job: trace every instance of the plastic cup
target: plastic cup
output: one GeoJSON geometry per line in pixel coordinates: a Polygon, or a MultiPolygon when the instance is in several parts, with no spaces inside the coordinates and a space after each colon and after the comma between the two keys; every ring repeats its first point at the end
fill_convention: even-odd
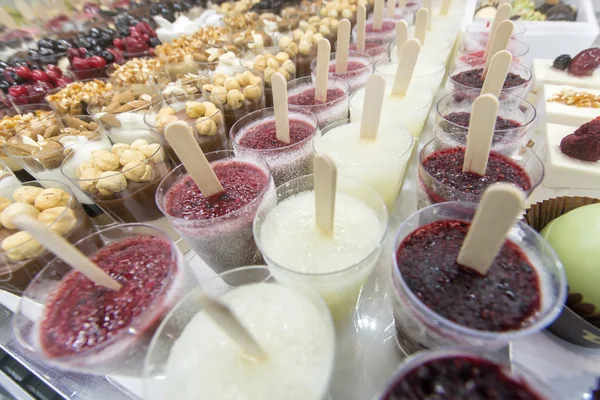
{"type": "Polygon", "coordinates": [[[83,80],[97,78],[107,78],[107,67],[95,68],[90,69],[76,70],[69,66],[67,70],[75,79],[79,80],[83,80]]]}
{"type": "MultiPolygon", "coordinates": [[[[486,47],[488,41],[491,28],[491,23],[486,24],[469,24],[466,29],[464,36],[464,41],[471,43],[477,43],[484,48],[486,47]]],[[[520,23],[517,21],[513,21],[513,31],[510,39],[518,39],[522,38],[525,33],[527,29],[524,23],[520,23]]]]}
{"type": "MultiPolygon", "coordinates": [[[[180,340],[185,329],[192,329],[187,325],[204,310],[196,299],[198,295],[206,295],[217,298],[228,294],[233,290],[259,284],[283,285],[297,291],[311,300],[323,316],[322,326],[306,326],[302,329],[316,329],[324,331],[328,334],[319,349],[309,348],[304,350],[314,356],[314,351],[324,351],[323,358],[327,361],[318,366],[322,373],[318,382],[311,381],[305,382],[306,385],[315,386],[315,393],[320,392],[323,400],[327,399],[328,382],[333,373],[334,355],[334,337],[333,326],[330,315],[324,303],[314,291],[301,282],[285,279],[272,275],[265,266],[249,266],[234,269],[223,273],[216,277],[200,282],[199,287],[183,298],[173,309],[162,322],[153,338],[145,360],[144,377],[144,398],[148,400],[161,400],[169,397],[170,389],[174,384],[179,385],[182,379],[179,374],[175,379],[169,376],[169,369],[178,363],[176,359],[170,360],[171,355],[178,340],[180,340]]],[[[273,389],[270,382],[262,382],[257,376],[253,382],[253,386],[257,391],[256,396],[273,389]]],[[[245,387],[239,382],[237,373],[216,378],[223,381],[226,386],[245,387]]],[[[192,360],[182,359],[179,368],[191,368],[188,363],[192,360]]],[[[299,384],[293,380],[286,384],[293,386],[299,384]]],[[[269,304],[265,304],[264,312],[268,312],[269,304]]],[[[198,391],[197,395],[201,397],[207,394],[198,391]]],[[[266,366],[260,362],[256,367],[261,368],[266,366]]],[[[270,356],[276,356],[272,351],[267,350],[270,356]]],[[[248,364],[244,367],[252,369],[252,365],[248,364]]],[[[299,334],[303,333],[296,331],[289,334],[299,334]]],[[[260,331],[260,327],[256,327],[256,331],[260,331]]],[[[283,368],[290,368],[288,364],[283,368]]],[[[195,374],[192,370],[190,375],[195,374]]]]}
{"type": "Polygon", "coordinates": [[[380,230],[377,234],[379,238],[376,244],[366,257],[333,272],[315,273],[304,273],[296,269],[290,269],[284,260],[274,260],[266,250],[263,238],[262,226],[268,214],[275,209],[280,202],[301,193],[314,190],[314,175],[308,175],[293,180],[278,187],[275,193],[270,193],[257,213],[254,223],[254,237],[261,252],[271,272],[276,278],[281,279],[285,276],[302,279],[316,290],[322,297],[328,306],[337,327],[342,327],[346,325],[356,310],[359,296],[363,287],[375,267],[381,251],[386,230],[388,217],[386,208],[378,193],[365,183],[349,177],[338,175],[336,192],[346,194],[362,201],[374,211],[378,219],[380,230]]]}
{"type": "MultiPolygon", "coordinates": [[[[353,70],[349,70],[345,73],[329,72],[329,79],[342,80],[348,84],[350,93],[351,93],[365,86],[369,77],[373,72],[373,61],[372,57],[365,53],[357,52],[349,52],[348,57],[348,64],[355,63],[362,65],[353,70]]],[[[311,75],[314,81],[316,78],[316,65],[317,61],[316,59],[311,62],[311,75]]],[[[329,68],[335,68],[336,53],[331,53],[330,56],[329,68]]]]}
{"type": "MultiPolygon", "coordinates": [[[[459,62],[450,70],[446,84],[446,92],[451,93],[473,89],[477,89],[481,90],[483,83],[481,81],[481,86],[468,83],[462,83],[456,80],[457,75],[463,72],[475,70],[484,68],[485,60],[472,58],[467,62],[459,62]]],[[[507,88],[503,88],[502,91],[521,97],[525,96],[531,83],[532,75],[531,71],[523,65],[518,63],[510,63],[509,72],[519,76],[525,81],[521,84],[507,88]]]]}
{"type": "Polygon", "coordinates": [[[219,151],[205,154],[210,163],[230,160],[248,163],[264,172],[269,178],[268,183],[256,198],[241,208],[217,218],[203,220],[199,219],[194,220],[175,217],[169,214],[165,204],[165,197],[171,188],[187,176],[187,171],[183,165],[176,166],[161,182],[156,192],[156,203],[161,211],[177,231],[191,246],[194,251],[218,274],[234,268],[259,262],[261,258],[252,235],[252,225],[254,217],[260,204],[268,193],[274,192],[270,169],[265,161],[255,155],[242,152],[224,151],[219,151]]]}
{"type": "Polygon", "coordinates": [[[288,104],[297,107],[310,111],[317,117],[318,123],[321,129],[330,124],[337,121],[346,119],[348,115],[349,99],[349,88],[346,82],[335,80],[328,80],[328,91],[332,91],[338,92],[339,96],[332,100],[321,103],[315,104],[314,95],[316,88],[315,83],[311,77],[307,76],[288,82],[288,104]]]}
{"type": "Polygon", "coordinates": [[[112,84],[108,78],[93,78],[91,79],[84,79],[70,83],[65,87],[56,88],[48,92],[46,96],[46,100],[52,109],[59,115],[82,115],[86,113],[89,105],[105,105],[109,104],[113,94],[113,88],[112,84]],[[85,91],[85,96],[80,92],[85,91]]]}
{"type": "MultiPolygon", "coordinates": [[[[425,61],[421,62],[418,61],[416,65],[410,82],[410,86],[418,86],[420,90],[424,89],[430,93],[433,98],[438,92],[445,74],[445,65],[429,63],[425,61]]],[[[398,66],[397,59],[390,59],[392,61],[380,62],[375,65],[375,74],[378,74],[384,77],[386,81],[386,87],[392,87],[394,82],[398,66]]]]}
{"type": "MultiPolygon", "coordinates": [[[[102,247],[126,240],[148,235],[166,241],[169,247],[169,254],[164,257],[174,266],[165,273],[164,277],[159,275],[152,281],[146,278],[147,290],[159,286],[150,298],[143,298],[147,305],[141,310],[120,303],[120,308],[114,311],[114,300],[106,299],[107,305],[101,305],[102,299],[108,298],[111,291],[96,289],[96,296],[84,295],[90,287],[86,285],[71,288],[83,292],[77,304],[66,304],[62,306],[72,308],[67,315],[77,315],[77,307],[84,307],[91,302],[90,308],[99,305],[96,314],[99,321],[94,333],[84,322],[66,321],[73,318],[65,316],[65,324],[72,323],[71,329],[80,329],[78,336],[88,337],[93,344],[70,354],[50,354],[40,346],[40,327],[46,316],[48,301],[61,292],[55,292],[63,279],[74,278],[71,274],[74,270],[57,258],[45,267],[29,285],[23,294],[18,310],[12,321],[13,332],[16,339],[28,355],[52,366],[80,373],[85,372],[99,375],[112,374],[127,376],[141,376],[143,369],[143,361],[148,349],[151,338],[160,321],[177,301],[194,286],[195,277],[187,268],[179,251],[162,230],[143,224],[125,224],[109,228],[81,239],[74,245],[87,256],[92,256],[102,247]],[[118,326],[119,310],[125,315],[125,310],[133,315],[124,327],[118,326]],[[106,323],[113,326],[112,331],[103,332],[106,323]]],[[[126,289],[132,290],[132,287],[125,284],[135,278],[118,272],[112,276],[125,285],[120,292],[120,297],[125,299],[126,289]]],[[[156,260],[150,261],[146,257],[145,261],[148,270],[158,267],[156,260]]],[[[138,254],[120,250],[133,261],[138,260],[138,254]]],[[[74,345],[82,345],[71,336],[74,345]]],[[[136,297],[132,296],[129,301],[135,303],[136,297]]],[[[54,333],[60,325],[54,327],[54,333]]]]}
{"type": "Polygon", "coordinates": [[[133,71],[130,72],[129,68],[135,66],[141,66],[141,62],[152,62],[158,65],[158,60],[147,57],[142,57],[138,58],[135,58],[132,62],[121,65],[114,63],[107,68],[107,75],[115,87],[127,86],[133,84],[159,84],[159,78],[164,67],[160,68],[148,68],[148,70],[140,71],[134,73],[133,71]]]}
{"type": "MultiPolygon", "coordinates": [[[[55,256],[43,248],[32,239],[14,246],[14,241],[22,235],[14,236],[18,231],[2,227],[2,247],[0,251],[0,289],[10,292],[20,296],[29,283],[55,256]]],[[[65,237],[69,242],[74,243],[96,231],[94,226],[75,197],[69,187],[57,181],[45,180],[35,181],[9,186],[4,186],[5,181],[11,181],[11,179],[3,178],[0,182],[0,196],[12,201],[15,190],[22,187],[51,188],[58,188],[70,195],[67,205],[59,209],[44,212],[42,218],[43,222],[51,223],[50,228],[65,237]]],[[[47,206],[38,204],[42,207],[47,206]]]]}
{"type": "MultiPolygon", "coordinates": [[[[458,47],[457,62],[466,62],[468,63],[479,59],[485,60],[484,54],[486,46],[485,42],[483,45],[479,42],[464,40],[458,47]]],[[[525,43],[516,39],[511,39],[508,44],[506,49],[512,56],[512,63],[524,63],[527,55],[529,52],[529,46],[525,43]]]]}
{"type": "Polygon", "coordinates": [[[8,166],[5,162],[0,159],[0,189],[16,185],[20,183],[18,179],[13,172],[8,166]]]}
{"type": "MultiPolygon", "coordinates": [[[[155,104],[148,110],[144,116],[144,123],[150,128],[164,135],[165,124],[158,115],[162,110],[170,108],[176,112],[177,119],[185,122],[192,128],[194,137],[204,153],[228,149],[228,142],[223,117],[223,113],[220,105],[215,105],[216,111],[206,114],[202,117],[198,118],[190,118],[186,113],[186,102],[208,102],[208,99],[200,95],[195,97],[184,95],[172,97],[167,100],[155,104]],[[202,120],[200,124],[196,124],[198,120],[202,120]],[[206,119],[213,120],[207,123],[206,119]]],[[[175,162],[177,165],[181,162],[167,141],[163,143],[165,150],[175,162]]]]}
{"type": "MultiPolygon", "coordinates": [[[[403,362],[393,376],[384,392],[377,398],[381,400],[388,400],[390,394],[395,386],[402,384],[408,384],[405,380],[408,374],[413,373],[418,369],[430,362],[442,359],[465,359],[487,361],[499,366],[498,377],[500,382],[511,381],[520,386],[524,386],[535,394],[537,398],[548,400],[560,400],[560,397],[553,391],[548,383],[543,381],[531,372],[519,364],[512,362],[510,366],[505,365],[498,355],[475,348],[463,347],[451,347],[451,348],[421,352],[412,356],[403,362]]],[[[434,383],[433,378],[429,382],[434,383]]]]}
{"type": "MultiPolygon", "coordinates": [[[[233,44],[226,44],[223,48],[227,52],[231,52],[235,54],[235,58],[231,64],[224,63],[218,59],[208,61],[208,53],[205,49],[199,50],[200,57],[195,56],[195,59],[199,60],[198,63],[202,66],[206,67],[210,72],[211,76],[217,73],[222,73],[228,76],[233,76],[235,72],[239,72],[243,70],[239,63],[239,59],[243,56],[245,50],[241,45],[233,44]],[[207,60],[199,61],[206,56],[207,60]]],[[[209,46],[208,49],[215,49],[209,46]]]]}
{"type": "Polygon", "coordinates": [[[339,135],[341,129],[345,129],[344,134],[349,135],[347,141],[354,140],[357,144],[363,141],[351,133],[359,131],[360,122],[352,122],[352,127],[348,127],[352,120],[347,119],[336,122],[324,128],[315,138],[313,142],[313,147],[316,154],[325,154],[331,156],[340,174],[354,178],[368,184],[377,191],[388,208],[388,211],[392,209],[399,193],[403,176],[410,156],[413,143],[413,137],[409,131],[398,126],[396,121],[388,119],[381,119],[379,127],[380,134],[376,140],[383,141],[390,153],[383,154],[378,151],[372,151],[368,148],[361,154],[354,151],[355,147],[342,149],[338,145],[337,149],[331,145],[324,145],[324,139],[334,128],[339,135]],[[384,134],[393,131],[393,135],[384,134]]]}
{"type": "Polygon", "coordinates": [[[196,87],[199,89],[203,83],[208,83],[210,78],[209,74],[209,70],[207,66],[192,60],[186,60],[179,63],[167,63],[158,74],[157,81],[160,85],[165,85],[169,83],[177,83],[180,79],[183,86],[185,81],[191,78],[194,82],[201,81],[201,84],[196,87]]]}
{"type": "MultiPolygon", "coordinates": [[[[454,38],[446,37],[442,37],[437,39],[427,40],[426,36],[425,44],[421,49],[417,60],[418,64],[423,65],[429,64],[436,67],[437,65],[445,67],[454,44],[454,38]]],[[[394,63],[398,63],[398,51],[396,43],[392,42],[390,45],[390,60],[394,63]]],[[[417,66],[417,74],[418,72],[419,66],[417,66]]]]}
{"type": "MultiPolygon", "coordinates": [[[[563,267],[555,252],[540,235],[520,220],[509,232],[507,238],[525,254],[536,271],[539,278],[541,303],[540,310],[518,329],[506,331],[486,331],[469,328],[448,320],[430,309],[408,286],[399,269],[396,252],[405,238],[417,229],[437,221],[453,220],[471,221],[479,204],[470,202],[446,202],[424,208],[413,214],[401,224],[397,233],[394,248],[392,273],[393,293],[393,306],[396,340],[402,351],[408,354],[427,348],[432,349],[452,345],[468,345],[490,350],[497,349],[512,341],[541,331],[557,317],[563,306],[566,295],[566,279],[563,267]]],[[[422,270],[421,274],[427,274],[428,270],[422,270]]]]}
{"type": "MultiPolygon", "coordinates": [[[[377,42],[373,42],[365,41],[365,47],[363,52],[372,57],[374,65],[377,61],[387,60],[389,56],[389,45],[383,44],[377,42]]],[[[361,52],[358,48],[356,43],[350,43],[349,46],[349,52],[361,52]]],[[[337,50],[337,41],[334,48],[337,50]]]]}
{"type": "MultiPolygon", "coordinates": [[[[391,42],[395,41],[395,26],[398,21],[397,19],[393,19],[383,18],[382,28],[379,30],[375,30],[373,27],[373,20],[366,21],[365,26],[365,41],[378,43],[382,45],[386,45],[391,42]]],[[[352,31],[352,41],[356,42],[357,33],[357,29],[356,24],[352,31]]]]}
{"type": "MultiPolygon", "coordinates": [[[[456,140],[457,135],[441,135],[428,142],[421,150],[419,157],[419,183],[417,187],[417,201],[419,209],[431,204],[452,201],[480,202],[482,193],[466,192],[446,184],[443,176],[445,171],[431,175],[423,165],[427,158],[435,152],[448,149],[465,147],[465,139],[456,140]]],[[[528,195],[542,182],[544,174],[544,166],[542,160],[532,151],[518,143],[508,143],[492,151],[503,156],[525,170],[530,179],[531,187],[524,192],[528,195]]],[[[488,182],[490,185],[495,182],[488,182]]]]}
{"type": "MultiPolygon", "coordinates": [[[[492,144],[493,148],[500,147],[507,143],[522,142],[532,124],[536,117],[536,110],[534,106],[523,98],[507,93],[502,92],[498,98],[499,102],[498,117],[521,125],[515,128],[499,129],[495,130],[492,144]]],[[[450,134],[456,140],[463,140],[468,129],[463,125],[453,122],[447,118],[450,114],[457,113],[470,113],[472,108],[473,103],[480,93],[479,89],[466,91],[456,92],[445,96],[438,102],[436,107],[437,115],[437,122],[434,128],[434,132],[438,135],[450,134]]]]}

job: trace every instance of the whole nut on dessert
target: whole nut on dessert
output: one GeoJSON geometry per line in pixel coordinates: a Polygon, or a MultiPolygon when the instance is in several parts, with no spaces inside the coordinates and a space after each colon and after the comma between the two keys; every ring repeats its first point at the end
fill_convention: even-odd
{"type": "Polygon", "coordinates": [[[151,143],[153,144],[148,144],[140,147],[139,150],[145,155],[147,159],[155,163],[163,161],[165,156],[164,151],[161,147],[159,143],[151,143]]]}
{"type": "Polygon", "coordinates": [[[175,110],[171,107],[163,107],[157,114],[156,119],[156,123],[157,129],[163,129],[169,124],[178,120],[175,110]]]}
{"type": "Polygon", "coordinates": [[[139,150],[139,148],[143,146],[148,145],[148,142],[144,139],[138,139],[131,143],[130,148],[134,150],[139,150]]]}
{"type": "Polygon", "coordinates": [[[262,92],[259,86],[248,86],[244,88],[243,93],[246,98],[251,101],[257,101],[261,98],[262,92]]]}
{"type": "Polygon", "coordinates": [[[250,84],[250,78],[242,73],[237,73],[235,76],[235,80],[237,81],[240,86],[246,86],[250,84]]]}
{"type": "Polygon", "coordinates": [[[216,103],[223,104],[227,102],[227,96],[228,92],[226,88],[221,86],[217,86],[215,85],[210,92],[211,94],[210,98],[213,103],[216,103]]]}
{"type": "Polygon", "coordinates": [[[33,205],[36,197],[41,193],[43,189],[41,188],[30,186],[23,186],[18,188],[13,192],[12,196],[15,201],[33,205]]]}
{"type": "Polygon", "coordinates": [[[224,86],[227,91],[235,90],[239,90],[241,87],[239,82],[234,78],[230,77],[225,80],[224,86]]]}
{"type": "Polygon", "coordinates": [[[14,261],[20,261],[32,258],[41,255],[44,251],[44,247],[27,232],[25,231],[20,231],[5,238],[2,242],[1,247],[7,254],[8,258],[14,261]]]}
{"type": "Polygon", "coordinates": [[[117,170],[120,166],[119,161],[119,157],[108,150],[100,149],[92,152],[92,159],[96,168],[102,171],[113,171],[117,170]]]}
{"type": "Polygon", "coordinates": [[[128,179],[135,182],[147,182],[152,180],[153,174],[153,170],[151,166],[146,164],[140,164],[136,162],[132,162],[127,164],[123,168],[123,175],[128,179]]]}
{"type": "Polygon", "coordinates": [[[223,117],[221,112],[213,103],[209,102],[202,102],[206,109],[204,115],[210,117],[217,125],[221,125],[223,122],[223,117]]]}
{"type": "Polygon", "coordinates": [[[79,179],[81,176],[83,171],[87,169],[94,168],[95,170],[95,167],[93,161],[94,160],[89,160],[85,161],[78,166],[76,170],[76,175],[79,179]]]}
{"type": "Polygon", "coordinates": [[[0,213],[13,202],[10,199],[3,197],[0,196],[0,213]]]}
{"type": "Polygon", "coordinates": [[[80,188],[93,194],[98,192],[96,186],[98,182],[97,179],[103,172],[93,166],[81,170],[79,178],[80,180],[79,184],[80,188]]]}
{"type": "Polygon", "coordinates": [[[242,107],[244,105],[245,101],[245,96],[238,90],[233,90],[227,93],[227,105],[233,109],[238,109],[242,107]]]}
{"type": "Polygon", "coordinates": [[[77,223],[77,219],[74,210],[64,206],[60,206],[43,210],[38,216],[38,221],[46,224],[50,229],[63,236],[66,235],[74,229],[77,223]]]}
{"type": "Polygon", "coordinates": [[[21,202],[17,202],[11,204],[3,210],[0,214],[0,223],[5,227],[9,229],[17,229],[17,226],[12,223],[12,218],[17,215],[27,215],[35,219],[39,214],[40,212],[37,208],[30,204],[21,202]]]}
{"type": "Polygon", "coordinates": [[[217,126],[214,120],[206,117],[202,117],[197,120],[195,124],[196,129],[199,134],[205,136],[212,136],[216,135],[217,131],[217,126]]]}
{"type": "Polygon", "coordinates": [[[120,157],[123,152],[124,151],[130,148],[130,146],[129,144],[121,143],[115,143],[114,145],[113,143],[112,150],[111,148],[112,153],[119,157],[120,157]]]}
{"type": "Polygon", "coordinates": [[[43,211],[52,208],[62,206],[68,206],[70,201],[71,197],[68,193],[61,189],[57,188],[49,188],[43,190],[35,199],[34,205],[38,210],[43,211]]]}
{"type": "Polygon", "coordinates": [[[206,109],[206,108],[202,102],[201,102],[190,101],[185,103],[186,113],[187,116],[191,118],[198,118],[204,116],[206,109]]]}
{"type": "Polygon", "coordinates": [[[109,196],[115,193],[123,191],[127,188],[127,181],[125,177],[122,173],[113,171],[105,171],[100,174],[96,187],[100,195],[105,196],[109,196]]]}
{"type": "Polygon", "coordinates": [[[143,152],[142,152],[138,150],[128,149],[124,151],[123,151],[120,157],[119,156],[119,161],[120,165],[124,166],[128,164],[133,162],[138,163],[140,163],[146,160],[146,157],[143,152]]]}

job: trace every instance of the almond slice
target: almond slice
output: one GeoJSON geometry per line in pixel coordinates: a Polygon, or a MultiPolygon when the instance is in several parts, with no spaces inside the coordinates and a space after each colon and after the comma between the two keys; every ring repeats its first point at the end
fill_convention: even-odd
{"type": "Polygon", "coordinates": [[[115,114],[122,113],[134,110],[135,109],[134,105],[133,107],[129,101],[127,104],[124,104],[119,107],[116,109],[114,111],[115,114]]]}
{"type": "Polygon", "coordinates": [[[60,133],[60,130],[57,125],[51,125],[47,127],[43,135],[43,137],[47,139],[48,138],[52,137],[60,133]]]}
{"type": "Polygon", "coordinates": [[[121,125],[120,121],[113,115],[104,115],[98,119],[102,120],[101,121],[111,126],[116,127],[120,127],[121,125]]]}

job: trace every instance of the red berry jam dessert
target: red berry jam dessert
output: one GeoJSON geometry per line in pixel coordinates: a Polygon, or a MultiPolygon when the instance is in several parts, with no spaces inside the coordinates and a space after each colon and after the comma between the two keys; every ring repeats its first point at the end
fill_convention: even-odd
{"type": "Polygon", "coordinates": [[[589,162],[596,162],[600,160],[600,118],[596,118],[580,127],[573,133],[564,137],[561,141],[560,146],[561,152],[567,156],[579,160],[589,162]]]}
{"type": "MultiPolygon", "coordinates": [[[[484,81],[482,78],[483,68],[478,68],[472,70],[464,71],[456,74],[452,76],[452,80],[464,86],[472,88],[483,88],[484,81]]],[[[505,80],[503,86],[504,89],[508,89],[513,88],[524,85],[528,82],[519,75],[511,72],[508,72],[505,80]]]]}
{"type": "Polygon", "coordinates": [[[77,271],[69,272],[48,297],[39,331],[40,345],[47,357],[55,358],[87,353],[124,333],[135,323],[136,335],[151,334],[151,330],[167,310],[166,304],[169,291],[173,289],[178,268],[173,256],[170,243],[164,239],[147,235],[142,235],[125,239],[106,245],[91,257],[91,260],[122,285],[120,290],[114,291],[95,284],[77,271]]]}
{"type": "Polygon", "coordinates": [[[435,400],[458,399],[481,400],[544,400],[522,380],[508,375],[505,367],[479,357],[468,355],[463,356],[443,356],[437,359],[429,360],[400,376],[382,396],[380,400],[437,399],[435,400]]]}
{"type": "Polygon", "coordinates": [[[243,130],[243,134],[239,136],[238,141],[239,145],[246,148],[263,150],[266,149],[275,149],[285,147],[302,141],[310,137],[317,128],[306,122],[298,119],[289,119],[290,143],[285,143],[276,138],[276,124],[274,118],[263,123],[255,125],[248,129],[243,130]]]}
{"type": "Polygon", "coordinates": [[[396,23],[393,21],[383,21],[381,29],[374,29],[373,23],[366,23],[365,26],[365,33],[371,33],[386,32],[395,31],[396,23]]]}
{"type": "Polygon", "coordinates": [[[366,67],[366,65],[362,63],[354,61],[348,61],[347,66],[347,72],[342,74],[338,74],[336,71],[336,67],[335,63],[329,65],[329,72],[331,73],[335,73],[338,75],[342,75],[349,74],[355,71],[362,69],[366,67]]]}
{"type": "Polygon", "coordinates": [[[325,103],[319,101],[315,99],[316,88],[312,87],[314,88],[309,88],[297,94],[291,95],[288,98],[288,103],[292,105],[306,106],[323,105],[344,96],[344,91],[341,89],[335,88],[327,90],[326,101],[325,103]]]}
{"type": "MultiPolygon", "coordinates": [[[[447,124],[442,125],[444,131],[448,132],[461,131],[465,131],[454,125],[469,128],[471,113],[469,112],[454,112],[444,116],[445,119],[455,125],[447,124]]],[[[496,120],[495,130],[505,130],[517,128],[522,127],[521,123],[510,119],[506,119],[498,116],[496,120]]]]}
{"type": "Polygon", "coordinates": [[[461,200],[461,193],[474,196],[480,196],[488,186],[500,182],[506,182],[511,183],[526,191],[530,191],[532,187],[531,179],[523,167],[501,153],[491,151],[489,157],[485,175],[481,176],[475,173],[462,171],[465,153],[465,147],[456,147],[433,152],[422,163],[420,175],[421,184],[432,203],[461,200]]]}
{"type": "Polygon", "coordinates": [[[541,295],[538,275],[525,253],[515,243],[507,240],[486,275],[482,276],[475,271],[460,265],[456,262],[462,244],[470,226],[469,222],[458,220],[446,220],[435,222],[417,229],[404,239],[397,250],[396,259],[400,273],[407,286],[428,308],[445,318],[466,327],[484,331],[501,332],[519,329],[535,316],[541,305],[541,295]]]}
{"type": "Polygon", "coordinates": [[[325,102],[321,102],[315,99],[315,88],[314,84],[300,84],[293,89],[288,90],[288,104],[298,106],[313,113],[317,118],[320,129],[334,122],[348,118],[348,102],[347,87],[342,83],[337,83],[331,82],[332,88],[328,88],[325,102]],[[344,90],[340,87],[335,87],[335,85],[344,85],[344,90]]]}

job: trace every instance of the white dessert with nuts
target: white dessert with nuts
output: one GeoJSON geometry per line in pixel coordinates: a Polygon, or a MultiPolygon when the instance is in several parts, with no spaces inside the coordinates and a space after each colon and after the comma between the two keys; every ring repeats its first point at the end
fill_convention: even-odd
{"type": "Polygon", "coordinates": [[[587,89],[570,86],[560,86],[547,84],[543,86],[543,94],[546,119],[547,123],[577,127],[581,126],[591,120],[600,116],[600,90],[587,89]]]}

